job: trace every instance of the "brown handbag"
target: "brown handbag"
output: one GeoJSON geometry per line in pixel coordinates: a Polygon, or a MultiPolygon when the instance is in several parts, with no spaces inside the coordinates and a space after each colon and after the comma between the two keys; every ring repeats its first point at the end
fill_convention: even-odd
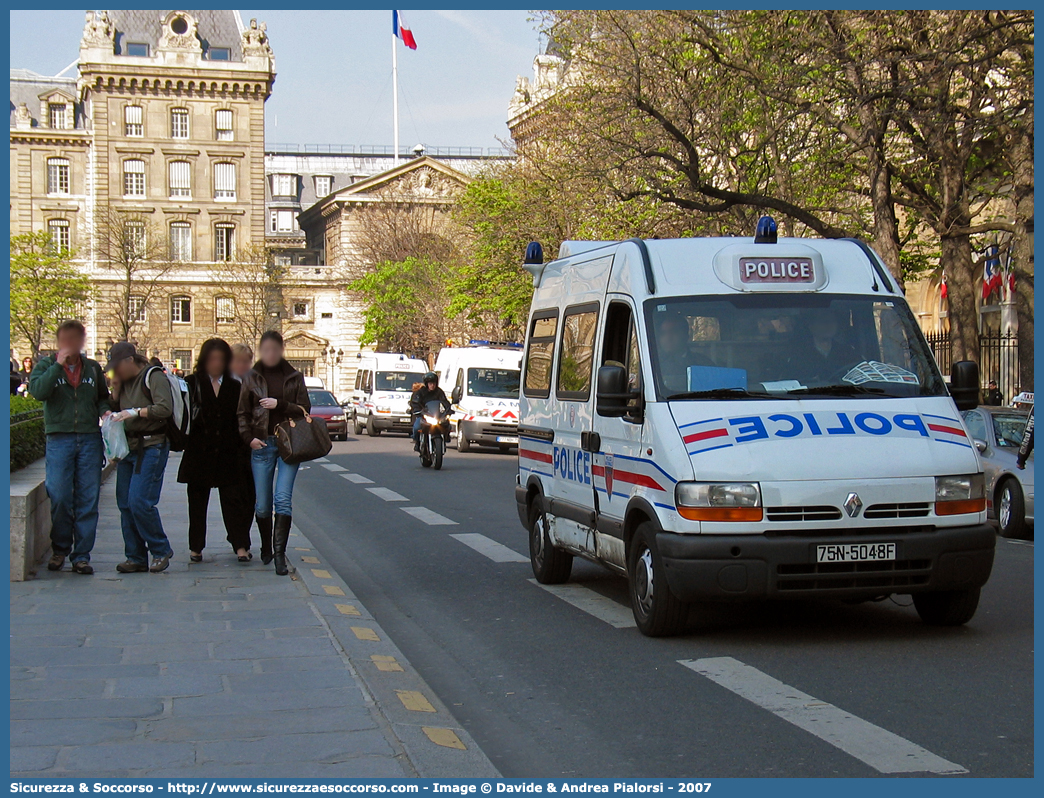
{"type": "Polygon", "coordinates": [[[324,419],[306,415],[302,418],[291,418],[278,424],[275,429],[275,436],[280,457],[288,464],[297,464],[323,457],[332,450],[332,442],[324,419]]]}

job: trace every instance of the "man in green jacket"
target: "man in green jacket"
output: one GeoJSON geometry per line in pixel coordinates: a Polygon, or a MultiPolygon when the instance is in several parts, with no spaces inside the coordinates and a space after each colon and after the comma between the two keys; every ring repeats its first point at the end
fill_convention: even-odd
{"type": "Polygon", "coordinates": [[[43,402],[46,439],[45,484],[51,506],[51,540],[52,554],[47,567],[52,571],[61,570],[66,557],[70,557],[73,573],[88,575],[94,573],[89,559],[96,538],[103,455],[103,447],[98,418],[109,411],[109,393],[100,364],[82,355],[86,336],[84,326],[75,320],[62,323],[57,330],[57,357],[43,357],[32,370],[29,382],[29,394],[43,402]]]}

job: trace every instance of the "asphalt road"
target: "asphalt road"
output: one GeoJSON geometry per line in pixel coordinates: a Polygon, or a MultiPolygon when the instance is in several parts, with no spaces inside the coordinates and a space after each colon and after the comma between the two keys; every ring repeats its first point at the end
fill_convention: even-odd
{"type": "Polygon", "coordinates": [[[295,520],[377,619],[501,772],[508,777],[867,777],[918,769],[895,760],[934,762],[972,777],[1031,777],[1033,773],[1033,545],[999,540],[994,571],[972,623],[954,630],[921,624],[907,597],[854,606],[831,602],[699,606],[691,612],[689,633],[672,639],[646,639],[634,628],[611,624],[629,617],[624,579],[577,559],[571,581],[594,615],[532,583],[526,536],[514,508],[515,454],[449,451],[442,472],[422,469],[407,438],[387,435],[336,443],[326,463],[311,463],[299,476],[294,498],[295,520]],[[743,687],[734,690],[678,661],[711,659],[739,670],[743,687]]]}

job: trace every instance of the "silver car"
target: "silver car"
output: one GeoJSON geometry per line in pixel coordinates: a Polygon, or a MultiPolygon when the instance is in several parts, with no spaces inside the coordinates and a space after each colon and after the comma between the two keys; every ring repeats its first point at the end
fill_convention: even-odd
{"type": "Polygon", "coordinates": [[[1028,411],[1005,407],[981,406],[963,413],[964,422],[980,453],[985,475],[988,515],[997,520],[1001,536],[1015,538],[1032,537],[1033,523],[1034,461],[1031,453],[1024,470],[1017,469],[1016,460],[1029,415],[1028,411]]]}

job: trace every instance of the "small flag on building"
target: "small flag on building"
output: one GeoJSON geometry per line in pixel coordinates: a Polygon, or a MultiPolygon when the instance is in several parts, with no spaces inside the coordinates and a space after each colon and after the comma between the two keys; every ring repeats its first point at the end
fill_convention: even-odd
{"type": "Polygon", "coordinates": [[[399,11],[393,9],[393,35],[400,39],[406,47],[412,50],[417,50],[417,44],[411,31],[399,11]]]}
{"type": "Polygon", "coordinates": [[[987,248],[983,274],[982,296],[983,300],[987,299],[994,291],[999,291],[1003,283],[1003,279],[1001,273],[1001,264],[999,254],[999,247],[994,244],[987,248]]]}

